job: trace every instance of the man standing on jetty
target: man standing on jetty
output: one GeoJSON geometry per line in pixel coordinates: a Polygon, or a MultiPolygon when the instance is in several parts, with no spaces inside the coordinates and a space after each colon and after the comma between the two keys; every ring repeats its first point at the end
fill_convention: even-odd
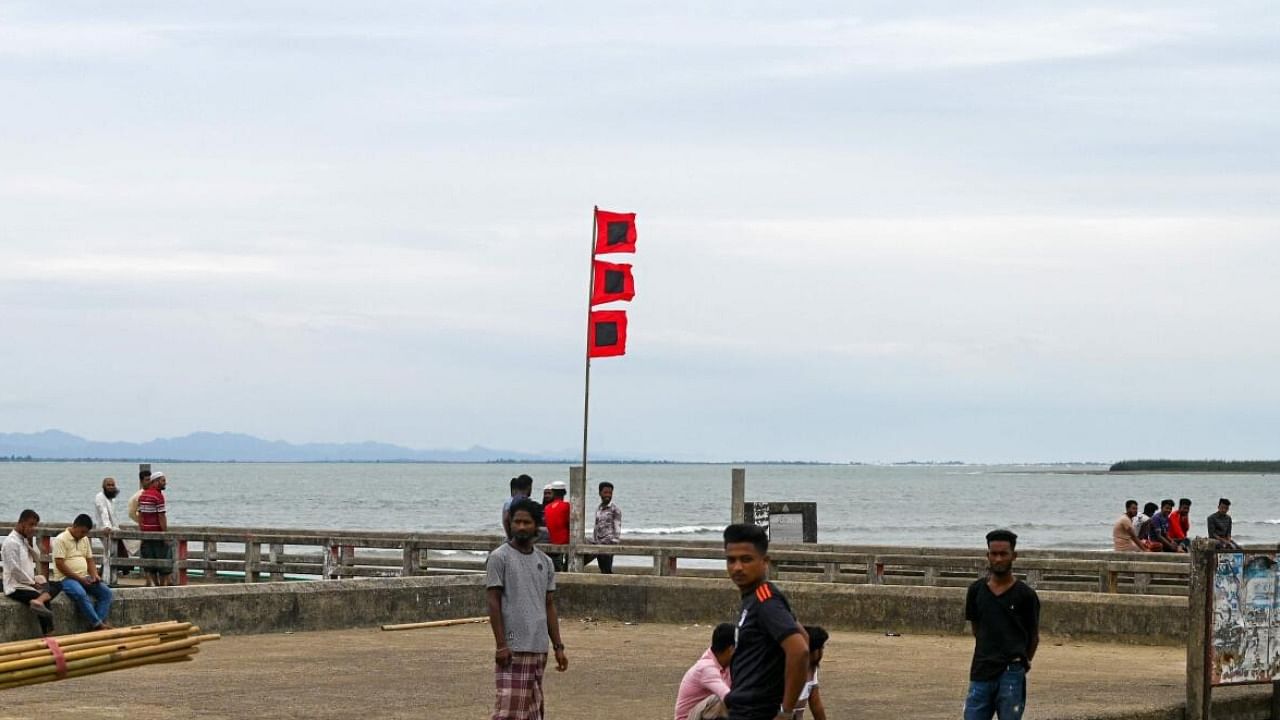
{"type": "Polygon", "coordinates": [[[782,592],[767,579],[769,566],[768,549],[769,540],[763,528],[749,524],[735,524],[727,526],[723,534],[727,572],[742,594],[741,612],[737,628],[737,641],[731,663],[732,689],[726,698],[729,720],[772,720],[777,717],[791,720],[807,677],[809,658],[807,639],[782,592]]]}
{"type": "MultiPolygon", "coordinates": [[[[163,472],[156,472],[149,477],[147,488],[140,495],[138,505],[139,527],[142,532],[167,532],[167,511],[166,500],[163,493],[167,479],[163,472]]],[[[161,539],[148,539],[142,541],[140,557],[147,560],[170,560],[168,541],[161,539]]],[[[142,570],[148,586],[162,586],[170,584],[171,569],[167,565],[162,567],[149,567],[142,570]]]]}
{"type": "Polygon", "coordinates": [[[558,671],[566,671],[568,664],[560,634],[557,612],[554,604],[555,574],[550,558],[533,545],[541,519],[540,506],[526,497],[512,504],[510,511],[511,539],[490,553],[486,563],[486,578],[488,613],[496,645],[495,660],[496,702],[492,720],[544,720],[542,682],[549,646],[554,652],[558,671]]]}
{"type": "Polygon", "coordinates": [[[986,534],[989,574],[968,587],[964,618],[970,622],[975,639],[975,648],[970,671],[970,684],[964,707],[964,720],[989,720],[996,714],[1000,720],[1021,720],[1026,705],[1026,675],[1038,647],[1040,603],[1034,590],[1013,575],[1012,568],[1016,555],[1016,533],[999,528],[986,534]]]}
{"type": "Polygon", "coordinates": [[[511,538],[510,519],[510,507],[520,499],[530,498],[532,491],[533,481],[532,477],[526,474],[522,474],[510,480],[510,497],[504,502],[502,514],[502,525],[507,538],[511,538]]]}
{"type": "MultiPolygon", "coordinates": [[[[597,544],[612,545],[620,544],[622,515],[621,511],[613,501],[614,485],[607,481],[599,483],[598,490],[601,502],[595,513],[593,536],[593,543],[597,544]]],[[[596,558],[600,573],[605,574],[613,574],[613,555],[600,554],[596,558]]]]}
{"type": "MultiPolygon", "coordinates": [[[[544,506],[544,514],[549,543],[553,545],[566,545],[570,544],[571,507],[569,502],[565,499],[567,494],[567,485],[562,481],[555,481],[550,484],[553,497],[551,503],[544,506]]],[[[555,564],[556,570],[567,571],[568,559],[568,553],[552,553],[551,556],[555,564]]]]}

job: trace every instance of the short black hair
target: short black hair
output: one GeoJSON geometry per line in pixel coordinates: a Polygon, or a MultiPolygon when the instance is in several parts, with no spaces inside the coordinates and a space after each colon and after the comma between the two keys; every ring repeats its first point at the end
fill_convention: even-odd
{"type": "Polygon", "coordinates": [[[808,645],[811,652],[817,650],[823,649],[829,637],[829,633],[821,626],[804,626],[805,631],[809,637],[808,645]]]}
{"type": "Polygon", "coordinates": [[[31,509],[25,509],[21,511],[18,522],[22,523],[31,520],[39,521],[40,517],[38,513],[31,509]]]}
{"type": "Polygon", "coordinates": [[[1152,502],[1147,502],[1144,507],[1143,512],[1148,515],[1150,515],[1155,512],[1158,511],[1159,507],[1156,503],[1152,502]]]}
{"type": "Polygon", "coordinates": [[[73,522],[73,526],[85,528],[91,530],[94,526],[93,521],[89,515],[83,513],[78,515],[77,515],[73,522]]]}
{"type": "Polygon", "coordinates": [[[731,623],[721,623],[714,628],[711,641],[711,649],[714,653],[718,653],[736,644],[736,626],[731,623]]]}
{"type": "Polygon", "coordinates": [[[1190,506],[1192,505],[1192,501],[1187,498],[1179,498],[1179,506],[1185,505],[1190,506]]]}
{"type": "Polygon", "coordinates": [[[1174,501],[1170,498],[1167,498],[1161,501],[1161,507],[1164,507],[1165,505],[1172,506],[1174,505],[1174,501]]]}
{"type": "Polygon", "coordinates": [[[768,553],[769,539],[765,530],[757,525],[744,523],[735,523],[727,526],[723,532],[724,546],[734,543],[751,543],[763,555],[768,553]]]}
{"type": "Polygon", "coordinates": [[[988,546],[993,542],[1008,542],[1011,550],[1016,549],[1017,535],[1009,529],[996,529],[988,533],[985,537],[988,546]]]}
{"type": "Polygon", "coordinates": [[[1138,504],[1137,500],[1132,499],[1128,499],[1130,500],[1126,500],[1125,505],[1126,509],[1130,506],[1135,506],[1135,508],[1138,504]]]}
{"type": "Polygon", "coordinates": [[[1231,505],[1231,501],[1229,499],[1225,498],[1220,498],[1218,502],[1219,505],[1225,505],[1229,507],[1231,505]]]}
{"type": "Polygon", "coordinates": [[[537,527],[543,526],[543,514],[541,504],[528,498],[523,498],[511,504],[509,512],[509,516],[513,521],[517,512],[525,512],[529,514],[537,527]]]}
{"type": "Polygon", "coordinates": [[[607,487],[607,488],[614,489],[613,483],[606,481],[601,481],[598,486],[598,491],[603,489],[607,487]]]}
{"type": "Polygon", "coordinates": [[[150,477],[152,475],[152,471],[149,468],[144,470],[139,470],[139,480],[143,480],[150,477]]]}
{"type": "Polygon", "coordinates": [[[526,474],[522,474],[512,478],[510,482],[510,490],[525,490],[526,494],[532,490],[533,481],[532,477],[526,474]]]}

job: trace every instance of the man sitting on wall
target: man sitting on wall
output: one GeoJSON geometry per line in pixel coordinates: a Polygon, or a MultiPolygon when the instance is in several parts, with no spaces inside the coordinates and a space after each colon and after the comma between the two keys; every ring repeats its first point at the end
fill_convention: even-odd
{"type": "Polygon", "coordinates": [[[0,560],[3,564],[3,587],[5,596],[13,601],[28,606],[38,619],[42,635],[47,636],[52,635],[54,630],[53,614],[48,605],[58,593],[57,589],[51,587],[44,576],[36,574],[36,563],[40,557],[30,542],[35,535],[40,517],[34,510],[24,509],[21,513],[16,527],[5,539],[0,547],[0,560]]]}
{"type": "Polygon", "coordinates": [[[93,559],[93,552],[87,536],[93,528],[92,519],[86,514],[80,514],[75,519],[72,526],[54,538],[52,552],[55,566],[52,575],[53,583],[73,601],[82,616],[86,618],[93,630],[107,629],[111,627],[106,620],[112,603],[113,593],[106,583],[102,582],[93,559]]]}

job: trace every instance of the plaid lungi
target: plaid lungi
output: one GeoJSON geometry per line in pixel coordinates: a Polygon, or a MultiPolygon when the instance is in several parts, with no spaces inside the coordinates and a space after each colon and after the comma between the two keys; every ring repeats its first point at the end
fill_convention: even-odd
{"type": "Polygon", "coordinates": [[[512,656],[512,662],[506,667],[495,666],[496,702],[492,720],[543,720],[543,704],[542,681],[547,659],[547,653],[532,653],[514,652],[512,656]]]}

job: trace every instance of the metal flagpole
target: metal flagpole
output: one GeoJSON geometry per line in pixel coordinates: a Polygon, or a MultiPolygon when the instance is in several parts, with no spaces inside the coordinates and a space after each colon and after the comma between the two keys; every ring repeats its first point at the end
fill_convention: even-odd
{"type": "Polygon", "coordinates": [[[596,241],[598,206],[593,207],[590,260],[588,277],[586,346],[584,400],[583,455],[582,461],[583,473],[585,478],[588,461],[589,394],[590,387],[591,351],[590,343],[591,335],[591,303],[594,285],[594,268],[596,241]]]}
{"type": "MultiPolygon", "coordinates": [[[[591,322],[592,300],[594,285],[594,265],[598,226],[597,220],[598,206],[593,206],[592,220],[590,260],[588,278],[585,355],[582,473],[584,488],[587,476],[589,425],[590,372],[591,366],[591,322]]],[[[577,527],[571,537],[571,545],[576,547],[581,541],[581,533],[585,531],[585,527],[577,527]]],[[[581,569],[577,555],[571,552],[570,562],[572,570],[577,571],[581,569]]],[[[571,498],[572,502],[580,504],[585,503],[585,492],[581,498],[571,498]]],[[[582,510],[577,506],[573,507],[575,518],[582,510]]]]}

